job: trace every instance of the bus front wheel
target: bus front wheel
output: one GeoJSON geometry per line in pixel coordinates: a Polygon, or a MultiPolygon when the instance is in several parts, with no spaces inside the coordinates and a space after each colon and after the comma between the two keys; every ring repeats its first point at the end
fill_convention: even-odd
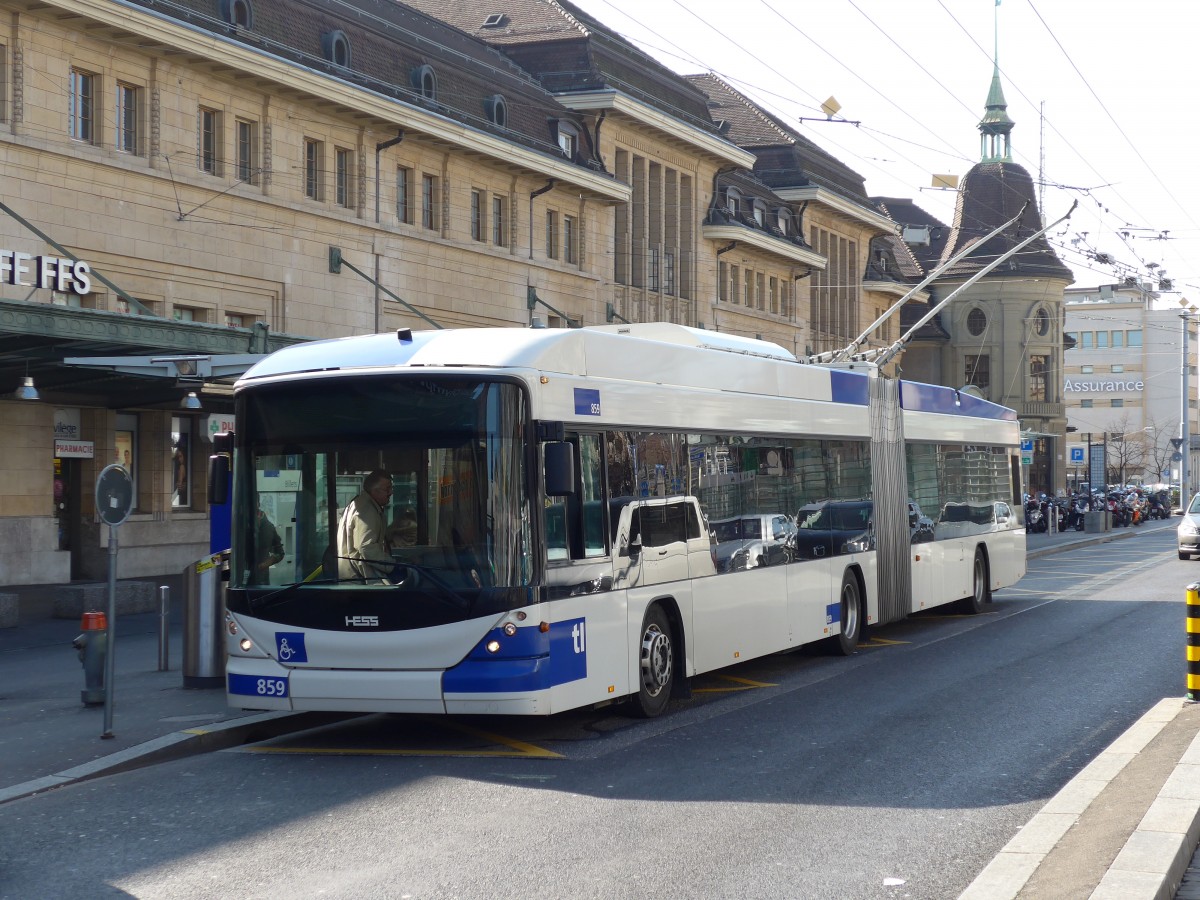
{"type": "Polygon", "coordinates": [[[655,717],[666,709],[671,693],[674,674],[674,652],[669,621],[661,606],[654,604],[647,610],[643,623],[639,648],[639,689],[633,700],[638,715],[647,718],[655,717]]]}
{"type": "Polygon", "coordinates": [[[833,648],[840,655],[848,656],[856,652],[862,629],[862,596],[858,581],[853,572],[847,570],[844,575],[840,593],[839,605],[840,609],[841,633],[831,640],[833,648]]]}

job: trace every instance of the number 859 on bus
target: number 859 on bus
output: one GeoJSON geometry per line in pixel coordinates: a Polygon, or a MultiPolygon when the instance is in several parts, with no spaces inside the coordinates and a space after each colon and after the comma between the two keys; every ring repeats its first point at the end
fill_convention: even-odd
{"type": "Polygon", "coordinates": [[[253,696],[282,698],[288,696],[288,679],[284,677],[262,676],[228,673],[228,693],[253,696]]]}

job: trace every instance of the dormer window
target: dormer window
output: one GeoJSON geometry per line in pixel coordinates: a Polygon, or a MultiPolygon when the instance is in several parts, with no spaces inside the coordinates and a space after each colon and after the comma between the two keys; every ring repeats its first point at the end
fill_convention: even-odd
{"type": "Polygon", "coordinates": [[[222,0],[221,7],[221,14],[225,21],[239,28],[249,29],[253,28],[253,11],[250,0],[222,0]]]}
{"type": "Polygon", "coordinates": [[[742,198],[740,192],[734,188],[727,188],[726,193],[726,207],[729,213],[734,216],[740,215],[742,198]]]}
{"type": "Polygon", "coordinates": [[[561,150],[566,157],[573,160],[576,156],[578,152],[579,136],[578,131],[574,125],[563,121],[559,121],[557,131],[557,141],[561,150]]]}
{"type": "Polygon", "coordinates": [[[508,17],[502,13],[494,13],[487,16],[484,21],[482,27],[489,29],[500,28],[506,25],[508,21],[508,17]]]}
{"type": "Polygon", "coordinates": [[[503,95],[496,94],[484,99],[484,109],[489,122],[502,128],[507,127],[507,107],[503,95]]]}
{"type": "Polygon", "coordinates": [[[436,101],[437,97],[437,78],[432,66],[425,64],[412,69],[411,78],[412,85],[425,100],[436,101]]]}
{"type": "Polygon", "coordinates": [[[755,200],[753,207],[753,216],[755,221],[759,227],[765,227],[766,208],[764,202],[755,200]]]}
{"type": "Polygon", "coordinates": [[[789,235],[789,227],[790,213],[788,209],[784,208],[780,208],[777,212],[777,226],[780,232],[785,235],[789,235]]]}
{"type": "Polygon", "coordinates": [[[322,48],[326,59],[336,66],[343,68],[349,68],[351,59],[350,45],[345,33],[340,30],[335,30],[324,34],[322,38],[322,48]]]}

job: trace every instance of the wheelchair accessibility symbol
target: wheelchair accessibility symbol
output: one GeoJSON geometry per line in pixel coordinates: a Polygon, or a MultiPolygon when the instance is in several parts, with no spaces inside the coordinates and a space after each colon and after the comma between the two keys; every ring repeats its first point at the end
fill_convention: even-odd
{"type": "Polygon", "coordinates": [[[304,633],[276,632],[275,637],[277,652],[277,658],[280,662],[290,664],[307,663],[307,656],[304,639],[304,633]]]}

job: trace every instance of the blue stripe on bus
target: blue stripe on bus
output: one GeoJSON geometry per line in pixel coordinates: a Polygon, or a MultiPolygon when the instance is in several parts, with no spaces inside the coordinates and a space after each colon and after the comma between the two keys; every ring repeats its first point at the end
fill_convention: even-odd
{"type": "Polygon", "coordinates": [[[831,386],[831,397],[834,402],[865,406],[868,405],[869,395],[868,379],[866,375],[861,373],[841,370],[830,370],[831,386]]]}
{"type": "Polygon", "coordinates": [[[580,618],[551,624],[549,632],[543,634],[537,626],[521,628],[511,638],[498,629],[491,630],[462,663],[444,672],[442,686],[444,694],[483,693],[507,693],[543,690],[587,677],[586,621],[580,618]],[[495,654],[485,649],[490,641],[496,641],[500,647],[495,654]]]}
{"type": "Polygon", "coordinates": [[[900,398],[902,408],[907,410],[939,413],[978,418],[1015,421],[1017,416],[1014,410],[948,387],[900,381],[900,398]]]}

